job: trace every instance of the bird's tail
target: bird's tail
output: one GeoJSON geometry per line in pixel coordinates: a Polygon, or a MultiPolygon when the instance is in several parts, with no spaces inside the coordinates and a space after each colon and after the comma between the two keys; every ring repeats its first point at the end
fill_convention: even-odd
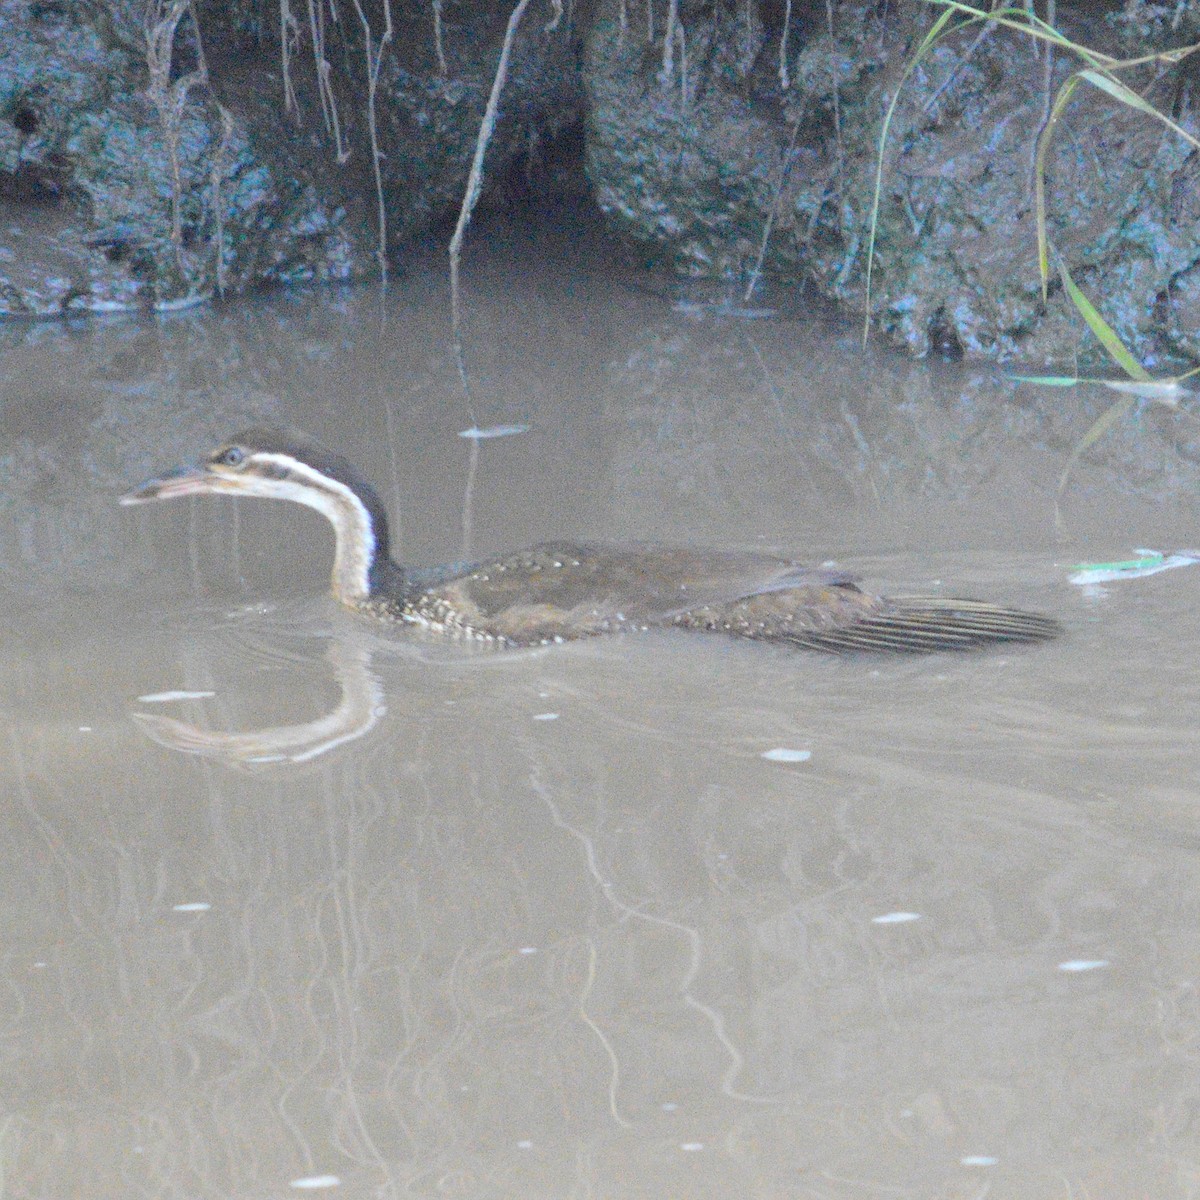
{"type": "Polygon", "coordinates": [[[778,630],[770,640],[832,653],[862,651],[909,653],[975,649],[1001,643],[1025,643],[1049,640],[1062,632],[1062,626],[1052,617],[1007,606],[966,599],[920,596],[888,597],[884,607],[845,624],[823,628],[778,630]]]}

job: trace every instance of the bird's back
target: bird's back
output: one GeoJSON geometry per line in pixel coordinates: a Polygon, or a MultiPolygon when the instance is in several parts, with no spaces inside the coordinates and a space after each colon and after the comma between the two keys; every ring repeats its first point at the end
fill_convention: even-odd
{"type": "Polygon", "coordinates": [[[852,575],[764,554],[643,545],[619,546],[559,541],[540,544],[429,582],[408,594],[402,616],[440,631],[519,647],[571,640],[610,632],[672,626],[827,650],[865,649],[915,651],[967,647],[999,641],[1030,641],[1052,636],[1058,627],[1051,619],[996,605],[938,598],[885,599],[862,590],[852,575]]]}

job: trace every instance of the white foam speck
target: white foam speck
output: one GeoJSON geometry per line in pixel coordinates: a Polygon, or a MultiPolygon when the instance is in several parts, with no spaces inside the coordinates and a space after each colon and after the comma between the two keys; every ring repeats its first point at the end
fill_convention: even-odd
{"type": "Polygon", "coordinates": [[[1068,960],[1058,964],[1058,970],[1073,973],[1085,972],[1104,968],[1110,965],[1109,960],[1068,960]]]}
{"type": "Polygon", "coordinates": [[[529,426],[522,424],[514,424],[512,425],[500,425],[486,428],[472,427],[457,433],[460,438],[475,440],[482,440],[498,438],[520,434],[528,431],[529,426]]]}
{"type": "Polygon", "coordinates": [[[966,1166],[995,1166],[999,1161],[996,1157],[983,1155],[971,1155],[960,1158],[960,1164],[966,1166]]]}
{"type": "Polygon", "coordinates": [[[812,751],[783,747],[778,747],[762,752],[761,757],[768,761],[784,763],[796,763],[809,761],[812,756],[812,751]]]}
{"type": "Polygon", "coordinates": [[[211,910],[211,904],[207,902],[189,902],[173,905],[172,911],[184,913],[193,912],[202,912],[211,910]]]}
{"type": "Polygon", "coordinates": [[[299,1190],[316,1190],[332,1188],[340,1185],[340,1177],[329,1175],[318,1175],[300,1178],[290,1181],[289,1186],[299,1190]]]}
{"type": "Polygon", "coordinates": [[[882,925],[906,923],[920,919],[920,914],[906,911],[896,911],[875,916],[871,918],[872,923],[882,925]]]}
{"type": "Polygon", "coordinates": [[[215,696],[215,692],[209,691],[170,690],[157,693],[148,694],[137,697],[139,702],[151,704],[156,703],[165,703],[186,700],[211,698],[215,696]]]}
{"type": "Polygon", "coordinates": [[[558,719],[559,714],[555,712],[546,712],[533,715],[532,719],[538,721],[553,721],[558,719]]]}

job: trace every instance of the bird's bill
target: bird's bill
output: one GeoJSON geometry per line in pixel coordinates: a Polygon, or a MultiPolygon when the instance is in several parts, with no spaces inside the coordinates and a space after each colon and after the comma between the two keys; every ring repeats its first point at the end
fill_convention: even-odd
{"type": "Polygon", "coordinates": [[[217,493],[236,490],[227,479],[201,467],[184,466],[162,476],[143,483],[120,498],[120,505],[130,505],[144,503],[191,495],[217,493]]]}

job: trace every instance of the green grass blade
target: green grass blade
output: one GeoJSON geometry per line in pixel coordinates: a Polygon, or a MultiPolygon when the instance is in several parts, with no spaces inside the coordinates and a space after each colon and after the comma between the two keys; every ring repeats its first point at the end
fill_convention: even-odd
{"type": "Polygon", "coordinates": [[[1125,64],[1094,49],[1073,41],[1053,26],[1022,8],[1005,6],[991,10],[981,9],[957,0],[927,0],[925,2],[952,9],[973,21],[986,21],[1040,41],[1044,41],[1081,58],[1101,70],[1118,67],[1125,64]]]}
{"type": "Polygon", "coordinates": [[[1043,386],[1068,388],[1076,386],[1082,382],[1091,382],[1077,377],[1043,376],[1010,375],[1007,377],[1017,382],[1043,386]]]}
{"type": "Polygon", "coordinates": [[[1079,456],[1097,442],[1115,423],[1129,412],[1135,402],[1131,399],[1124,399],[1116,402],[1105,411],[1089,428],[1076,446],[1072,454],[1072,460],[1076,460],[1079,456]]]}
{"type": "Polygon", "coordinates": [[[954,19],[956,6],[948,6],[933,24],[904,70],[886,110],[880,134],[870,219],[867,252],[866,291],[863,333],[863,344],[866,345],[870,327],[874,251],[881,198],[884,155],[891,124],[903,87],[919,63],[945,32],[947,25],[954,19]]]}
{"type": "Polygon", "coordinates": [[[1054,131],[1079,82],[1078,74],[1073,74],[1060,87],[1044,126],[1038,137],[1035,159],[1035,218],[1038,268],[1041,282],[1043,303],[1047,302],[1050,273],[1045,188],[1045,162],[1054,131]]]}
{"type": "Polygon", "coordinates": [[[1059,269],[1064,287],[1069,297],[1088,325],[1109,354],[1132,379],[1147,382],[1151,380],[1150,375],[1133,356],[1118,336],[1074,282],[1065,263],[1060,263],[1059,269]]]}
{"type": "MultiPolygon", "coordinates": [[[[1108,353],[1132,379],[1142,383],[1152,382],[1149,375],[1075,283],[1066,265],[1060,263],[1060,274],[1067,294],[1108,353]]],[[[1060,479],[1059,494],[1065,489],[1072,469],[1082,454],[1093,445],[1115,424],[1130,412],[1136,401],[1131,397],[1126,397],[1113,404],[1090,426],[1074,449],[1060,479]]]]}
{"type": "Polygon", "coordinates": [[[1069,388],[1084,384],[1099,385],[1127,396],[1154,402],[1176,410],[1183,400],[1194,398],[1198,393],[1181,385],[1182,376],[1161,380],[1117,380],[1085,377],[1039,376],[1010,374],[1006,377],[1015,382],[1047,387],[1069,388]]]}
{"type": "Polygon", "coordinates": [[[1125,416],[1133,408],[1135,401],[1129,397],[1114,403],[1093,423],[1073,449],[1059,480],[1058,492],[1060,496],[1066,488],[1071,472],[1082,454],[1093,445],[1115,424],[1125,416]]]}
{"type": "Polygon", "coordinates": [[[1190,134],[1153,105],[1118,79],[1106,73],[1090,69],[1080,72],[1081,77],[1094,86],[1120,102],[1158,120],[1194,147],[1200,150],[1200,140],[1190,134]]]}

